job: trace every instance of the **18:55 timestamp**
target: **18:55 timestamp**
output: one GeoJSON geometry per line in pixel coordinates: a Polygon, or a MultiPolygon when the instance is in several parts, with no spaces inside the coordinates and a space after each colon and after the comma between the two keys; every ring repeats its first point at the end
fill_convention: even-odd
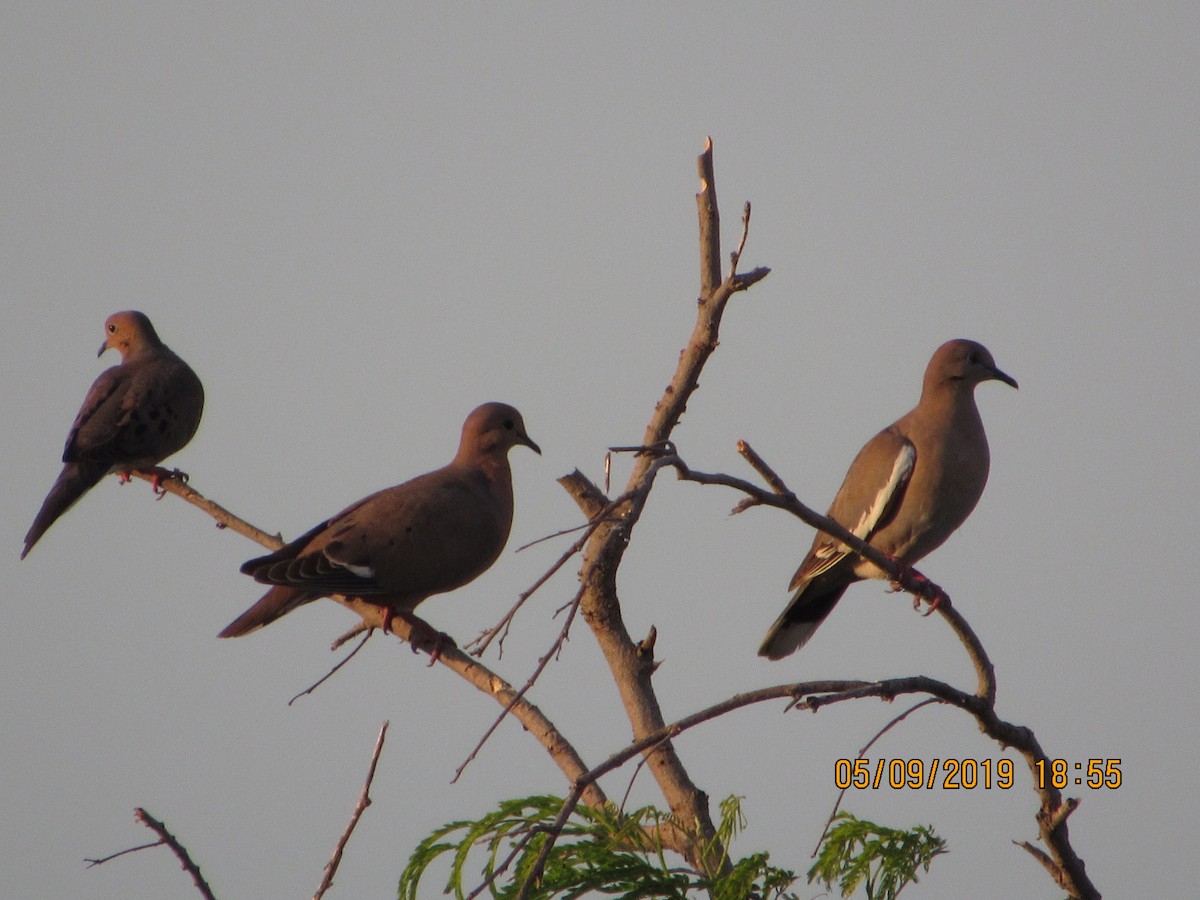
{"type": "Polygon", "coordinates": [[[1085,762],[1069,762],[1063,759],[1040,759],[1034,765],[1035,780],[1040,790],[1048,786],[1064,790],[1068,785],[1085,786],[1094,789],[1108,788],[1117,789],[1122,785],[1121,759],[1089,759],[1085,762]]]}

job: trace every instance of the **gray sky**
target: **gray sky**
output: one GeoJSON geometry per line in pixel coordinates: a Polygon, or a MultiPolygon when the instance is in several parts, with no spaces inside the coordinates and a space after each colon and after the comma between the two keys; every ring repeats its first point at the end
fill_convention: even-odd
{"type": "MultiPolygon", "coordinates": [[[[1193,4],[650,5],[495,5],[34,4],[0,7],[0,285],[8,343],[0,418],[9,428],[0,573],[7,587],[0,647],[0,864],[7,897],[192,898],[196,891],[166,850],[146,851],[88,872],[81,861],[151,839],[131,818],[137,804],[168,821],[223,897],[309,897],[357,796],[380,721],[393,721],[373,796],[330,897],[389,897],[409,850],[432,828],[524,793],[565,791],[560,774],[516,724],[506,724],[456,786],[448,782],[498,708],[393,641],[378,640],[312,698],[285,704],[333,663],[327,644],[354,621],[340,606],[319,602],[247,639],[218,642],[214,634],[261,593],[236,567],[257,549],[176,500],[107,478],[18,563],[20,540],[56,474],[64,434],[93,377],[104,317],[140,308],[205,381],[208,407],[197,438],[173,459],[203,492],[265,528],[291,537],[360,496],[448,461],[464,414],[484,399],[516,403],[546,455],[513,452],[518,508],[509,553],[474,585],[421,607],[430,622],[465,641],[494,622],[561,551],[561,541],[513,555],[516,545],[580,521],[555,478],[576,467],[599,479],[604,446],[636,441],[692,327],[697,282],[694,159],[711,133],[728,250],[743,200],[755,204],[745,266],[770,265],[772,276],[729,306],[720,346],[675,437],[693,467],[749,475],[733,446],[748,439],[811,505],[824,508],[861,443],[913,404],[930,351],[951,336],[981,339],[1022,390],[987,383],[977,392],[992,445],[992,481],[972,519],[921,568],[948,589],[990,650],[999,678],[999,714],[1035,729],[1046,751],[1070,761],[1121,757],[1125,781],[1117,791],[1079,789],[1071,838],[1106,896],[1182,896],[1191,891],[1197,782],[1184,749],[1197,743],[1194,580],[1200,255],[1197,251],[1200,9],[1193,4]]],[[[754,656],[812,532],[775,510],[728,518],[735,494],[661,479],[621,574],[624,614],[635,635],[657,625],[660,698],[673,719],[746,689],[806,678],[926,675],[974,683],[948,630],[878,584],[857,585],[803,653],[776,664],[754,656]]],[[[832,769],[903,707],[866,702],[801,716],[766,707],[742,711],[678,741],[693,776],[715,799],[741,794],[750,825],[735,849],[802,870],[836,796],[832,769]]],[[[851,794],[846,808],[893,825],[933,823],[952,848],[921,883],[920,896],[1059,897],[1042,870],[1010,841],[1035,839],[1035,799],[1021,765],[1014,790],[851,794]]],[[[629,732],[590,635],[580,627],[533,697],[593,764],[626,743],[629,732]]],[[[963,715],[924,710],[877,745],[874,757],[1001,758],[963,715]]],[[[551,613],[573,593],[572,564],[527,606],[496,670],[520,683],[558,629],[551,613]]],[[[631,802],[659,800],[644,774],[631,802]]],[[[620,797],[630,771],[607,782],[620,797]]]]}

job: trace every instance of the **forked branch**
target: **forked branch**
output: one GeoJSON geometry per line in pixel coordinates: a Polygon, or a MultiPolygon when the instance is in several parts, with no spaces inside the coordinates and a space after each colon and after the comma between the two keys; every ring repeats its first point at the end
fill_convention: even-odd
{"type": "Polygon", "coordinates": [[[158,846],[167,846],[180,862],[182,868],[190,874],[197,889],[205,900],[216,900],[211,889],[187,850],[167,828],[163,822],[155,818],[139,806],[135,811],[135,820],[144,825],[159,836],[157,841],[124,850],[99,859],[88,859],[89,867],[103,864],[120,856],[158,846]]]}
{"type": "MultiPolygon", "coordinates": [[[[665,720],[651,681],[655,666],[651,650],[633,639],[624,625],[616,585],[616,574],[661,465],[662,450],[637,455],[623,495],[628,499],[611,509],[585,545],[580,580],[583,587],[580,610],[602,651],[620,695],[636,741],[662,730],[665,720]]],[[[700,291],[693,333],[680,354],[676,370],[650,416],[642,441],[645,447],[665,448],[697,385],[703,367],[718,345],[719,326],[727,303],[734,294],[747,289],[769,274],[765,267],[741,276],[736,270],[749,228],[749,207],[743,217],[742,239],[728,275],[723,277],[719,220],[711,139],[698,159],[700,190],[696,196],[699,229],[700,291]]],[[[728,854],[716,834],[705,793],[693,783],[670,741],[647,745],[646,762],[676,820],[694,830],[683,855],[697,870],[712,876],[729,870],[728,854]]],[[[560,480],[590,520],[607,506],[607,497],[578,473],[560,480]]]]}

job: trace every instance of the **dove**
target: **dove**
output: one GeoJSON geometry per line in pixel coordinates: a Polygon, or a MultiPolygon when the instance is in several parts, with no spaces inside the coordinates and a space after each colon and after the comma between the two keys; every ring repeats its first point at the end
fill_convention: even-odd
{"type": "MultiPolygon", "coordinates": [[[[871,439],[855,457],[827,515],[864,541],[909,567],[945,542],[960,527],[977,504],[986,484],[990,466],[988,445],[974,395],[976,385],[994,379],[1017,388],[1017,381],[997,368],[990,351],[975,341],[959,339],[942,344],[933,354],[925,373],[918,406],[871,439]]],[[[759,655],[776,661],[802,648],[851,584],[867,578],[890,579],[889,575],[825,533],[818,533],[788,588],[794,593],[787,607],[770,628],[759,650],[759,655]]]]}
{"type": "Polygon", "coordinates": [[[540,448],[528,435],[520,412],[505,403],[485,403],[470,413],[463,426],[458,450],[450,464],[359,500],[275,552],[247,561],[239,570],[272,587],[256,603],[219,633],[221,638],[243,636],[316,599],[335,594],[359,597],[385,609],[385,629],[393,614],[424,625],[410,613],[429,596],[451,591],[472,581],[494,564],[509,538],[514,508],[509,449],[520,444],[540,454],[540,448]]]}
{"type": "Polygon", "coordinates": [[[90,388],[70,430],[62,457],[64,465],[24,539],[23,560],[47,529],[106,474],[116,472],[124,484],[133,470],[152,473],[154,490],[158,492],[160,480],[175,474],[156,467],[159,463],[184,447],[196,432],[203,412],[204,394],[202,383],[189,366],[160,340],[147,315],[136,311],[123,311],[109,316],[104,325],[106,336],[98,355],[112,347],[121,355],[121,364],[103,371],[90,388]]]}

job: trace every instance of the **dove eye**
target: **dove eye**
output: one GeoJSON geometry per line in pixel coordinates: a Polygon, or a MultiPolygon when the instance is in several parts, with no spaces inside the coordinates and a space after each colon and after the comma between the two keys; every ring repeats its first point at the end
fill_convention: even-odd
{"type": "Polygon", "coordinates": [[[514,423],[512,419],[505,419],[502,424],[506,430],[512,430],[514,427],[514,423]]]}
{"type": "Polygon", "coordinates": [[[115,324],[110,324],[106,327],[109,333],[115,333],[117,329],[115,324]]]}

